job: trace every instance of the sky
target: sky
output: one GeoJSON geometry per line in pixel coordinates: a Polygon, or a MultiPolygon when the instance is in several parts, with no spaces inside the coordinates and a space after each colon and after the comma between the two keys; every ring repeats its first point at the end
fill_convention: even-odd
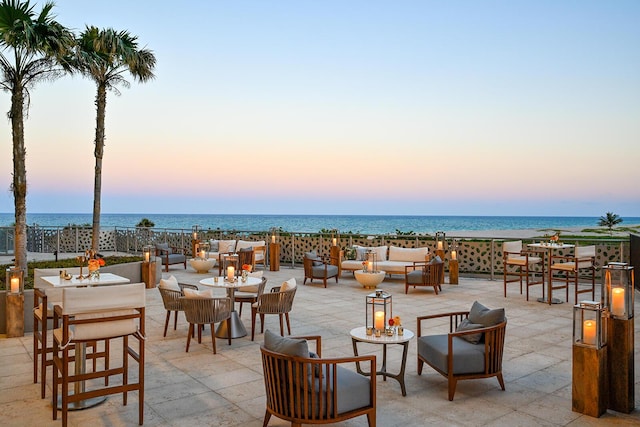
{"type": "MultiPolygon", "coordinates": [[[[136,84],[107,95],[105,156],[103,162],[102,213],[476,215],[600,216],[609,210],[623,216],[640,216],[640,49],[640,2],[633,0],[570,1],[354,0],[292,1],[258,0],[172,2],[153,0],[90,2],[82,0],[57,0],[54,10],[59,22],[79,33],[88,25],[129,31],[158,58],[154,81],[136,84]]],[[[53,82],[41,82],[33,90],[24,136],[27,152],[27,212],[91,213],[93,201],[95,84],[78,76],[67,76],[53,82]]],[[[13,212],[11,126],[6,118],[0,125],[0,212],[13,212]]],[[[0,111],[10,111],[10,93],[0,93],[0,111]]]]}

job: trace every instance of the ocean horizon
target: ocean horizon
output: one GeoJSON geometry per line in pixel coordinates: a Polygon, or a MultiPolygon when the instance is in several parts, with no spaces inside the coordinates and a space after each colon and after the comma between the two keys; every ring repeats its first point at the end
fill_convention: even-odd
{"type": "MultiPolygon", "coordinates": [[[[266,215],[244,214],[130,214],[106,213],[101,215],[101,227],[134,227],[144,218],[151,220],[157,228],[164,229],[191,230],[192,226],[197,225],[203,229],[215,229],[245,231],[267,231],[274,227],[289,232],[316,232],[334,229],[344,233],[385,234],[400,232],[413,232],[417,234],[432,234],[438,231],[450,232],[463,231],[534,229],[538,230],[572,228],[596,228],[600,217],[550,216],[457,216],[377,215],[266,215]]],[[[92,213],[27,213],[27,222],[28,226],[61,227],[72,225],[90,225],[92,221],[92,213]]],[[[6,227],[14,224],[14,213],[0,213],[0,226],[6,227]]],[[[623,225],[640,225],[640,217],[623,217],[623,225]]]]}

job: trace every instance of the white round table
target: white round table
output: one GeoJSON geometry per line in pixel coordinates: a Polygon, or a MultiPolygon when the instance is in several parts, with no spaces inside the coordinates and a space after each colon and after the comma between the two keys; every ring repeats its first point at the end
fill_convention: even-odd
{"type": "Polygon", "coordinates": [[[247,281],[242,281],[241,278],[236,278],[235,282],[229,282],[226,278],[222,283],[218,283],[217,277],[210,277],[199,281],[200,285],[217,288],[227,288],[227,293],[231,301],[232,309],[231,313],[229,330],[227,330],[227,322],[221,322],[216,331],[216,337],[221,338],[228,338],[230,332],[232,339],[243,337],[247,335],[246,329],[237,312],[235,309],[235,289],[241,287],[259,285],[263,279],[254,277],[247,277],[247,281]]]}
{"type": "Polygon", "coordinates": [[[215,266],[216,262],[215,258],[202,259],[204,258],[195,258],[188,260],[191,266],[197,273],[201,274],[205,274],[215,266]]]}
{"type": "MultiPolygon", "coordinates": [[[[363,342],[373,344],[383,345],[383,356],[381,369],[374,374],[377,375],[382,375],[384,382],[389,377],[397,380],[401,387],[402,396],[406,396],[406,389],[404,379],[408,349],[408,343],[414,337],[414,333],[410,330],[404,328],[403,335],[395,334],[391,336],[384,334],[379,337],[372,335],[366,335],[366,327],[363,326],[355,328],[350,331],[354,353],[358,357],[357,342],[363,342]],[[403,346],[403,354],[399,373],[395,374],[388,373],[386,369],[387,349],[387,344],[398,344],[403,346]]],[[[362,371],[358,362],[356,362],[356,366],[358,373],[365,375],[372,375],[368,373],[362,371]]]]}
{"type": "Polygon", "coordinates": [[[361,284],[364,288],[371,289],[375,289],[384,279],[387,272],[382,270],[375,272],[366,272],[362,270],[355,270],[354,275],[357,282],[361,284]]]}

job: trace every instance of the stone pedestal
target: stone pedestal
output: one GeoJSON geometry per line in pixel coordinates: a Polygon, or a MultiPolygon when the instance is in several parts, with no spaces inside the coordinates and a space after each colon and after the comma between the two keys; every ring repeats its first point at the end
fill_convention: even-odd
{"type": "Polygon", "coordinates": [[[459,266],[457,258],[456,260],[449,260],[449,284],[456,285],[458,285],[459,281],[459,266]]]}
{"type": "Polygon", "coordinates": [[[607,346],[599,349],[581,346],[573,344],[573,353],[572,410],[587,415],[594,417],[599,417],[605,413],[607,409],[608,400],[607,351],[607,346]]]}
{"type": "Polygon", "coordinates": [[[152,261],[148,262],[142,262],[141,267],[142,271],[141,272],[142,281],[146,284],[147,289],[156,287],[156,261],[152,261]]]}
{"type": "Polygon", "coordinates": [[[269,267],[270,271],[279,271],[280,261],[280,243],[270,243],[269,248],[269,267]]]}
{"type": "Polygon", "coordinates": [[[12,294],[8,293],[6,296],[6,334],[7,338],[18,337],[24,336],[24,294],[12,294]]]}
{"type": "Polygon", "coordinates": [[[609,399],[608,408],[618,412],[629,413],[633,411],[635,407],[635,403],[634,380],[635,376],[634,361],[634,319],[622,319],[608,318],[608,353],[607,357],[608,363],[609,387],[609,399]]]}

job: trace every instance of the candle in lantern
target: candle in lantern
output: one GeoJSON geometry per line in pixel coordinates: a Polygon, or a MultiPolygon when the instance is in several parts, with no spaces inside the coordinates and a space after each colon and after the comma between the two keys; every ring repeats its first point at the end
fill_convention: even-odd
{"type": "Polygon", "coordinates": [[[452,250],[451,253],[451,259],[453,260],[457,260],[457,252],[456,250],[452,250]]]}
{"type": "Polygon", "coordinates": [[[196,240],[198,239],[198,234],[197,232],[193,232],[193,239],[196,240]]]}
{"type": "Polygon", "coordinates": [[[596,322],[592,320],[585,320],[583,323],[583,343],[590,345],[596,345],[596,322]]]}
{"type": "Polygon", "coordinates": [[[205,257],[205,252],[206,251],[202,250],[200,252],[200,258],[204,259],[205,257]]]}
{"type": "Polygon", "coordinates": [[[19,278],[17,277],[12,277],[10,280],[10,289],[11,293],[19,293],[19,278]]]}
{"type": "Polygon", "coordinates": [[[611,311],[614,316],[623,316],[625,312],[625,288],[612,288],[612,292],[611,311]]]}
{"type": "Polygon", "coordinates": [[[374,325],[375,329],[380,330],[381,330],[385,328],[384,313],[383,311],[377,311],[376,313],[375,311],[374,325]]]}
{"type": "Polygon", "coordinates": [[[332,241],[332,246],[336,246],[337,244],[337,238],[333,238],[332,241]]]}
{"type": "Polygon", "coordinates": [[[271,238],[271,243],[275,244],[276,243],[276,239],[275,235],[272,235],[271,238]]]}
{"type": "Polygon", "coordinates": [[[145,252],[145,262],[149,262],[150,260],[150,254],[149,252],[145,252]]]}
{"type": "Polygon", "coordinates": [[[442,241],[438,241],[437,244],[437,250],[443,250],[443,243],[442,241]]]}
{"type": "Polygon", "coordinates": [[[373,272],[373,263],[372,261],[368,261],[367,264],[367,271],[369,272],[373,272]]]}
{"type": "Polygon", "coordinates": [[[235,270],[234,266],[228,266],[227,269],[227,279],[232,282],[235,276],[235,270]]]}

